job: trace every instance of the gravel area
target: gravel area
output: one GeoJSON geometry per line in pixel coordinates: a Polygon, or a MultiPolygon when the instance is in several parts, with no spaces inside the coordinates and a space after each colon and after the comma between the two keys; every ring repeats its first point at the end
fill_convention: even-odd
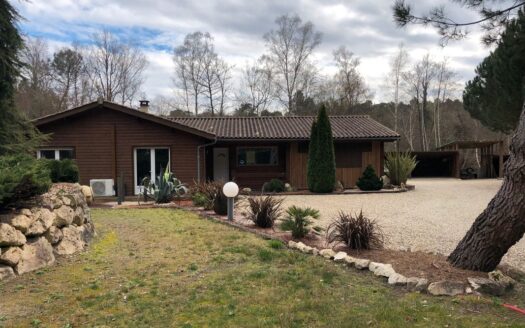
{"type": "MultiPolygon", "coordinates": [[[[467,231],[475,219],[484,209],[501,185],[502,181],[493,179],[473,180],[437,179],[414,179],[408,182],[416,186],[414,191],[392,194],[323,195],[298,195],[286,196],[283,205],[309,206],[320,210],[321,214],[320,225],[326,227],[339,211],[358,212],[362,209],[367,216],[376,220],[382,228],[386,236],[386,247],[394,249],[408,249],[439,253],[446,255],[451,252],[467,231]]],[[[525,239],[516,244],[505,257],[503,261],[525,271],[525,239]]]]}

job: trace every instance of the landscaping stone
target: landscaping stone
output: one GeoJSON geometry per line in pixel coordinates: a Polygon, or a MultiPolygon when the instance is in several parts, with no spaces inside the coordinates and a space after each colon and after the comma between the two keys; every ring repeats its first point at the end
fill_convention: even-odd
{"type": "Polygon", "coordinates": [[[33,215],[33,221],[25,233],[25,235],[30,236],[34,236],[43,234],[51,227],[53,223],[55,218],[55,214],[46,208],[42,208],[36,210],[33,215]]]}
{"type": "Polygon", "coordinates": [[[55,246],[55,253],[59,255],[70,255],[83,250],[85,246],[84,239],[80,230],[73,226],[69,226],[62,229],[63,237],[61,241],[55,246]]]}
{"type": "Polygon", "coordinates": [[[313,248],[312,253],[315,257],[316,256],[319,255],[319,250],[317,248],[313,248]]]}
{"type": "Polygon", "coordinates": [[[296,242],[292,240],[291,239],[288,243],[288,247],[294,249],[296,248],[297,242],[296,242]]]}
{"type": "Polygon", "coordinates": [[[53,225],[58,227],[62,227],[70,225],[73,223],[74,215],[74,211],[71,207],[64,205],[54,211],[55,215],[56,213],[55,219],[53,225]]]}
{"type": "Polygon", "coordinates": [[[465,284],[460,282],[448,281],[437,281],[439,282],[434,282],[429,285],[427,289],[430,294],[438,296],[454,296],[466,293],[465,292],[465,284]]]}
{"type": "Polygon", "coordinates": [[[389,285],[400,286],[407,286],[407,279],[405,276],[398,273],[393,273],[395,274],[390,275],[388,279],[388,283],[389,285]]]}
{"type": "Polygon", "coordinates": [[[79,226],[83,225],[85,220],[84,217],[84,211],[82,207],[77,207],[74,212],[73,224],[79,226]]]}
{"type": "Polygon", "coordinates": [[[328,259],[332,259],[337,254],[331,249],[324,249],[319,252],[320,255],[328,259]]]}
{"type": "Polygon", "coordinates": [[[354,265],[356,266],[354,267],[360,270],[366,269],[368,268],[371,261],[366,259],[355,259],[354,265]]]}
{"type": "Polygon", "coordinates": [[[84,196],[86,200],[87,205],[92,205],[93,201],[93,195],[90,186],[88,186],[84,185],[80,187],[81,191],[84,196]]]}
{"type": "Polygon", "coordinates": [[[50,244],[45,237],[39,237],[28,240],[26,244],[22,246],[22,251],[20,259],[16,267],[16,273],[21,274],[39,269],[50,265],[55,262],[55,258],[53,252],[53,248],[50,244]]]}
{"type": "Polygon", "coordinates": [[[407,288],[412,291],[424,291],[427,287],[429,284],[428,280],[424,278],[412,277],[408,278],[407,279],[407,288]]]}
{"type": "Polygon", "coordinates": [[[344,260],[347,264],[351,266],[355,265],[355,263],[357,259],[351,256],[349,256],[347,255],[344,259],[344,260]]]}
{"type": "Polygon", "coordinates": [[[15,274],[13,269],[9,266],[4,265],[0,265],[0,281],[7,279],[9,279],[15,277],[15,274]]]}
{"type": "Polygon", "coordinates": [[[22,253],[22,249],[18,247],[10,247],[2,250],[1,249],[0,259],[0,263],[6,264],[13,267],[14,266],[19,262],[22,253]]]}
{"type": "Polygon", "coordinates": [[[473,290],[481,293],[496,296],[500,296],[504,295],[508,287],[505,283],[493,280],[488,278],[476,277],[470,277],[467,279],[473,290]]]}
{"type": "Polygon", "coordinates": [[[47,240],[53,245],[55,245],[62,240],[63,234],[61,229],[55,226],[53,226],[49,228],[49,229],[44,235],[47,240]]]}
{"type": "Polygon", "coordinates": [[[26,242],[26,238],[21,232],[10,225],[5,223],[0,223],[0,247],[7,246],[18,246],[22,245],[26,242]]]}
{"type": "Polygon", "coordinates": [[[391,264],[386,264],[374,262],[370,262],[369,265],[369,270],[375,274],[376,276],[380,276],[388,278],[394,274],[396,273],[393,268],[391,264]]]}
{"type": "Polygon", "coordinates": [[[347,256],[347,253],[342,251],[335,254],[334,259],[334,261],[339,262],[343,261],[347,256]]]}
{"type": "Polygon", "coordinates": [[[46,195],[40,198],[40,205],[45,208],[52,210],[60,208],[63,204],[61,198],[54,194],[52,195],[46,195]]]}
{"type": "Polygon", "coordinates": [[[489,279],[505,284],[506,288],[512,288],[516,283],[516,281],[510,277],[506,275],[499,270],[494,270],[496,271],[489,272],[488,275],[489,279]]]}
{"type": "Polygon", "coordinates": [[[2,218],[2,222],[10,225],[23,233],[27,233],[26,232],[32,223],[33,221],[32,214],[30,211],[28,217],[26,210],[25,212],[24,210],[25,214],[20,213],[14,214],[10,214],[6,215],[2,218]]]}

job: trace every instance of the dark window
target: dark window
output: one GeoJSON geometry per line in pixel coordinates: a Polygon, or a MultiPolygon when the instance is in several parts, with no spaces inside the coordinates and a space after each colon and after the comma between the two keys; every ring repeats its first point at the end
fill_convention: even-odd
{"type": "Polygon", "coordinates": [[[269,165],[273,166],[278,165],[278,154],[277,147],[243,147],[237,149],[237,162],[239,166],[248,166],[265,165],[269,165]]]}
{"type": "Polygon", "coordinates": [[[151,160],[150,149],[136,149],[136,162],[137,178],[136,185],[142,185],[142,180],[147,177],[151,179],[151,160]]]}
{"type": "Polygon", "coordinates": [[[156,174],[159,175],[165,170],[169,163],[169,149],[155,149],[155,162],[156,174]]]}
{"type": "Polygon", "coordinates": [[[362,156],[363,152],[370,152],[372,148],[371,143],[339,143],[334,146],[335,150],[336,168],[362,168],[362,156]]]}
{"type": "Polygon", "coordinates": [[[40,150],[40,158],[51,159],[55,159],[55,150],[40,150]]]}
{"type": "Polygon", "coordinates": [[[59,158],[60,160],[67,159],[72,159],[74,158],[73,151],[72,149],[61,149],[63,150],[59,150],[59,158]]]}

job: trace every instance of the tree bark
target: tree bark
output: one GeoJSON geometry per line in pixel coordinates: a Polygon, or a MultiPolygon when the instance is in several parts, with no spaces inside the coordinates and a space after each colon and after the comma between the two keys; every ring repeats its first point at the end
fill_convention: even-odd
{"type": "Polygon", "coordinates": [[[501,188],[485,210],[477,218],[468,232],[453,252],[449,255],[448,260],[453,266],[460,268],[487,272],[495,269],[509,249],[523,237],[525,230],[525,103],[524,105],[518,125],[510,146],[510,156],[505,165],[504,181],[501,188]]]}

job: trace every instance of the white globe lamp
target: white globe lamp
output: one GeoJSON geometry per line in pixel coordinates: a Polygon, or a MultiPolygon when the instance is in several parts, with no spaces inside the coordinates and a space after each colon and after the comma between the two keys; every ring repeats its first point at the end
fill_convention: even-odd
{"type": "Polygon", "coordinates": [[[229,221],[233,221],[234,202],[234,198],[238,195],[239,191],[239,189],[238,185],[234,182],[230,181],[225,184],[224,185],[222,189],[223,193],[227,198],[227,216],[229,221]]]}

